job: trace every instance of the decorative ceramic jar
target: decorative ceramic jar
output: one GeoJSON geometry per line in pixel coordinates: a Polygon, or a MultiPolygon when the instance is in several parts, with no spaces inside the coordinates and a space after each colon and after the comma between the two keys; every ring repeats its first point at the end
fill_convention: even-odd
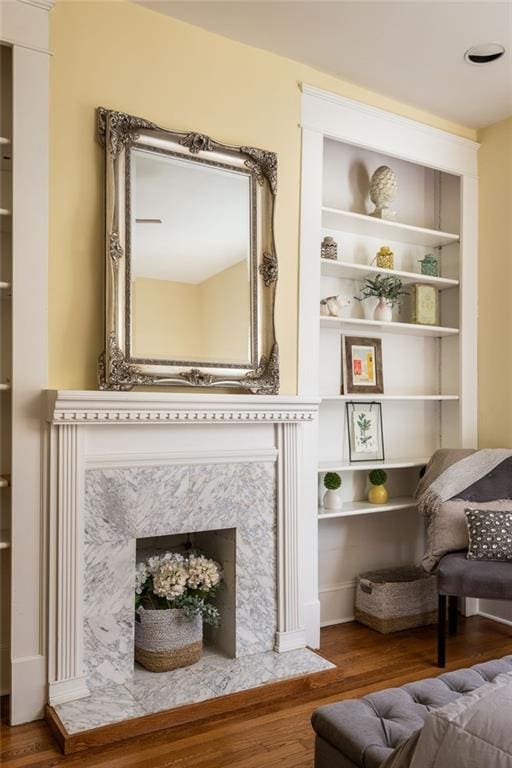
{"type": "Polygon", "coordinates": [[[385,485],[371,485],[369,491],[368,498],[371,503],[380,505],[385,504],[388,500],[388,493],[385,485]]]}
{"type": "Polygon", "coordinates": [[[382,246],[376,255],[377,267],[383,269],[394,269],[394,255],[390,248],[386,246],[382,246]]]}
{"type": "Polygon", "coordinates": [[[421,274],[435,277],[439,276],[439,261],[437,256],[431,253],[430,254],[426,254],[424,258],[420,260],[421,268],[421,274]]]}
{"type": "Polygon", "coordinates": [[[411,286],[411,322],[423,325],[438,325],[438,289],[434,286],[422,284],[415,284],[411,286]]]}
{"type": "Polygon", "coordinates": [[[395,217],[396,213],[389,210],[389,205],[394,198],[397,190],[397,185],[396,176],[393,170],[387,166],[379,166],[373,174],[370,181],[370,197],[376,208],[370,215],[374,217],[385,219],[391,219],[395,217]]]}
{"type": "Polygon", "coordinates": [[[374,320],[379,321],[388,322],[392,322],[392,304],[385,299],[386,298],[381,297],[374,312],[374,320]]]}
{"type": "Polygon", "coordinates": [[[321,246],[321,258],[325,259],[336,260],[337,258],[337,244],[333,237],[328,236],[324,236],[321,246]]]}
{"type": "Polygon", "coordinates": [[[369,487],[368,498],[370,503],[382,505],[388,501],[388,493],[385,484],[387,478],[387,474],[384,470],[376,469],[369,472],[370,489],[369,487]]]}
{"type": "Polygon", "coordinates": [[[155,610],[149,610],[139,607],[137,611],[135,626],[135,660],[147,669],[153,672],[165,672],[181,667],[186,667],[198,662],[202,655],[202,643],[203,623],[201,615],[186,616],[183,609],[175,608],[155,610]]]}
{"type": "Polygon", "coordinates": [[[324,477],[323,483],[326,490],[323,496],[322,503],[324,509],[333,510],[338,510],[342,508],[342,496],[341,491],[342,479],[338,472],[327,472],[324,477]]]}

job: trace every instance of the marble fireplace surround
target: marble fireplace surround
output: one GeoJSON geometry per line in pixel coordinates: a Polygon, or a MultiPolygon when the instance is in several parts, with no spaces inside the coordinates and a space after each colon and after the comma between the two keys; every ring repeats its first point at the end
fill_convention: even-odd
{"type": "MultiPolygon", "coordinates": [[[[303,469],[313,454],[318,401],[293,397],[233,395],[177,395],[173,393],[48,391],[45,418],[49,426],[48,474],[50,533],[50,591],[48,624],[49,704],[56,705],[89,696],[94,687],[124,681],[133,670],[133,641],[119,642],[119,632],[130,639],[132,631],[131,579],[136,537],[164,535],[187,531],[235,527],[240,538],[240,556],[255,559],[239,572],[244,580],[258,560],[266,565],[258,573],[262,602],[237,606],[238,657],[267,650],[285,651],[318,645],[319,615],[316,575],[316,488],[305,485],[303,469]],[[114,590],[105,589],[102,573],[108,579],[123,573],[114,590]]],[[[251,592],[247,580],[241,591],[251,592]]]]}

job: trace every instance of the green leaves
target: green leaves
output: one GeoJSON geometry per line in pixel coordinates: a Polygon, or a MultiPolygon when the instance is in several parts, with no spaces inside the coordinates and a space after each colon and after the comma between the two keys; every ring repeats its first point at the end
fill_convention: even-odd
{"type": "Polygon", "coordinates": [[[324,477],[324,485],[326,489],[331,490],[337,490],[342,485],[342,480],[339,474],[335,472],[327,472],[324,477]]]}
{"type": "Polygon", "coordinates": [[[372,484],[377,486],[382,485],[386,482],[387,478],[387,474],[384,470],[378,469],[374,469],[369,474],[369,479],[372,484]]]}
{"type": "Polygon", "coordinates": [[[402,282],[398,277],[377,275],[374,279],[367,278],[361,292],[362,298],[358,300],[361,300],[372,297],[383,298],[392,306],[400,303],[400,296],[404,295],[408,295],[408,291],[402,291],[402,282]]]}

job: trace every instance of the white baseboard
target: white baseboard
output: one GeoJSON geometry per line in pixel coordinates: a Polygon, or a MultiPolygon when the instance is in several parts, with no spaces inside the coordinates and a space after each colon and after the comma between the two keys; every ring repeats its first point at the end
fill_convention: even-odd
{"type": "Polygon", "coordinates": [[[319,594],[321,610],[320,617],[321,617],[320,626],[324,627],[342,623],[346,623],[354,620],[354,610],[356,583],[355,579],[349,581],[325,586],[320,588],[319,594]]]}
{"type": "Polygon", "coordinates": [[[31,657],[25,657],[14,659],[11,666],[11,690],[10,713],[10,725],[18,725],[42,718],[44,714],[44,707],[47,702],[47,656],[38,655],[31,657]]]}
{"type": "Polygon", "coordinates": [[[288,632],[276,632],[274,649],[279,653],[306,647],[306,640],[305,631],[302,629],[288,632]]]}
{"type": "Polygon", "coordinates": [[[508,626],[512,626],[512,621],[495,615],[484,612],[479,611],[478,614],[480,616],[508,626]]]}
{"type": "Polygon", "coordinates": [[[90,692],[86,684],[86,680],[85,676],[78,677],[50,683],[49,688],[49,703],[53,706],[61,704],[90,696],[90,692]]]}

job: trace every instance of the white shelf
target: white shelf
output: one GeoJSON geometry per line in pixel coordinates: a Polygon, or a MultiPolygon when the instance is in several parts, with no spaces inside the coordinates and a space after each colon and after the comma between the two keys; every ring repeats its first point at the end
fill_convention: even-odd
{"type": "Polygon", "coordinates": [[[7,145],[11,143],[10,139],[6,137],[0,136],[0,145],[7,145]]]}
{"type": "Polygon", "coordinates": [[[318,512],[318,519],[321,520],[355,516],[358,515],[372,514],[416,507],[416,500],[412,497],[398,497],[390,500],[385,504],[380,505],[372,504],[367,501],[354,501],[343,503],[342,509],[338,510],[327,510],[320,506],[318,512]]]}
{"type": "Polygon", "coordinates": [[[397,469],[421,467],[428,463],[429,457],[416,457],[412,458],[400,458],[381,461],[355,462],[338,462],[334,461],[330,462],[320,462],[318,469],[319,472],[326,472],[331,471],[335,472],[352,471],[370,471],[374,469],[397,469]]]}
{"type": "Polygon", "coordinates": [[[11,212],[9,209],[1,208],[0,209],[0,216],[10,216],[11,212]]]}
{"type": "Polygon", "coordinates": [[[10,382],[3,382],[1,383],[0,384],[0,391],[8,391],[11,389],[11,385],[10,382]]]}
{"type": "Polygon", "coordinates": [[[4,531],[0,531],[0,550],[5,550],[10,548],[11,546],[9,533],[4,531]]]}
{"type": "Polygon", "coordinates": [[[323,206],[322,211],[322,228],[382,239],[394,242],[401,242],[433,248],[444,246],[459,242],[459,235],[401,223],[396,221],[384,220],[361,214],[323,206]]]}
{"type": "Polygon", "coordinates": [[[9,487],[10,483],[10,475],[0,475],[0,488],[5,488],[9,487]]]}
{"type": "Polygon", "coordinates": [[[440,394],[420,395],[396,395],[374,394],[349,394],[345,395],[327,395],[321,397],[321,402],[342,401],[342,402],[373,401],[414,401],[418,402],[425,401],[457,401],[460,399],[458,395],[444,395],[440,394]]]}
{"type": "Polygon", "coordinates": [[[11,283],[6,281],[0,281],[0,289],[8,289],[11,287],[11,283]]]}
{"type": "Polygon", "coordinates": [[[440,290],[457,287],[460,284],[458,280],[432,276],[411,272],[392,269],[383,269],[375,266],[327,259],[321,259],[321,274],[324,276],[363,281],[367,276],[379,274],[394,276],[399,277],[404,285],[418,283],[432,285],[436,287],[440,290]]]}
{"type": "Polygon", "coordinates": [[[333,328],[331,329],[343,328],[348,331],[358,332],[367,328],[370,330],[377,329],[381,332],[419,336],[439,337],[457,335],[460,331],[456,328],[451,328],[447,327],[415,324],[411,323],[387,321],[379,321],[356,318],[345,318],[320,316],[320,326],[324,328],[333,328]]]}

